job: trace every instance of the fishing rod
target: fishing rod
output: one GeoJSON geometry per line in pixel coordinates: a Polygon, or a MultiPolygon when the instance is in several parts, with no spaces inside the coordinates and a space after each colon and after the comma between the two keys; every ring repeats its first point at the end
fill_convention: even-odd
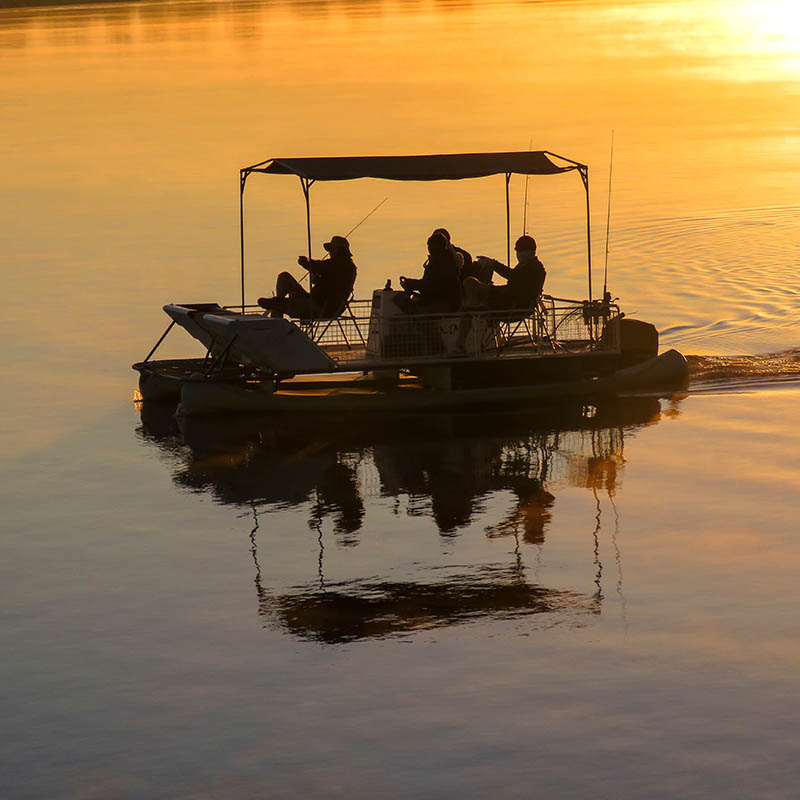
{"type": "Polygon", "coordinates": [[[376,211],[388,200],[388,196],[381,201],[359,222],[346,234],[344,238],[347,238],[356,230],[376,211]]]}
{"type": "MultiPolygon", "coordinates": [[[[388,200],[388,196],[382,200],[364,217],[343,237],[346,239],[354,232],[388,200]]],[[[310,273],[306,271],[301,277],[300,281],[302,282],[310,273]]],[[[330,257],[330,253],[326,253],[322,260],[324,260],[330,257]]]]}
{"type": "Polygon", "coordinates": [[[607,288],[608,264],[609,243],[610,217],[611,190],[612,182],[613,156],[614,148],[614,131],[612,128],[611,137],[610,159],[609,168],[607,211],[606,242],[605,251],[604,284],[603,297],[605,301],[608,295],[607,288]]]}

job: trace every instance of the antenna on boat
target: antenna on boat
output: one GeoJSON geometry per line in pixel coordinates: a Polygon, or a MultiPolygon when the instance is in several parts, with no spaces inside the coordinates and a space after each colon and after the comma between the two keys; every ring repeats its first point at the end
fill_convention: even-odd
{"type": "Polygon", "coordinates": [[[607,289],[608,265],[609,242],[610,220],[610,208],[611,196],[612,176],[613,162],[614,140],[614,131],[612,128],[611,137],[608,188],[607,211],[606,241],[605,252],[604,280],[603,295],[604,302],[608,294],[607,289]]]}
{"type": "MultiPolygon", "coordinates": [[[[524,199],[523,228],[522,233],[523,235],[527,234],[527,221],[528,199],[528,194],[529,174],[526,174],[525,180],[524,199]]],[[[533,151],[532,150],[532,137],[529,143],[529,152],[533,151]]]]}

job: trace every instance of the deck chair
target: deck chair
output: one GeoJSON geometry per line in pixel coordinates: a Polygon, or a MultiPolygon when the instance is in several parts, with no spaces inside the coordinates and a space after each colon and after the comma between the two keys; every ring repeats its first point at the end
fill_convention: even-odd
{"type": "Polygon", "coordinates": [[[348,298],[335,315],[320,317],[303,318],[298,321],[299,326],[313,342],[319,344],[335,322],[342,340],[347,350],[352,350],[351,336],[347,334],[346,326],[341,323],[343,318],[352,323],[352,328],[360,341],[361,347],[367,347],[364,338],[350,305],[355,293],[351,292],[348,298]]]}
{"type": "Polygon", "coordinates": [[[545,304],[545,297],[540,295],[535,304],[529,308],[521,309],[512,309],[495,319],[495,333],[498,350],[502,351],[507,348],[522,344],[531,346],[540,351],[544,348],[555,352],[555,345],[548,326],[548,310],[545,304]]]}

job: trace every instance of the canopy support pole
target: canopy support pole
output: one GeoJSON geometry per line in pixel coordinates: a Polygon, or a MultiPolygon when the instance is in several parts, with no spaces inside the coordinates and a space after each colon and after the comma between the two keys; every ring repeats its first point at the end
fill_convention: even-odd
{"type": "Polygon", "coordinates": [[[244,194],[247,177],[250,173],[249,169],[240,169],[240,252],[241,304],[242,315],[245,313],[245,255],[244,232],[243,201],[244,194]]]}
{"type": "Polygon", "coordinates": [[[509,186],[511,177],[511,173],[505,173],[505,188],[506,210],[506,223],[507,245],[507,265],[511,268],[510,251],[510,209],[509,186]]]}
{"type": "Polygon", "coordinates": [[[592,289],[592,261],[591,238],[590,215],[589,187],[588,176],[588,166],[583,165],[579,167],[579,173],[585,188],[586,200],[586,220],[587,242],[588,281],[588,289],[589,293],[588,298],[590,302],[593,296],[592,289]]]}
{"type": "Polygon", "coordinates": [[[312,256],[310,213],[310,204],[309,191],[311,186],[316,181],[310,180],[301,176],[300,178],[301,184],[305,199],[306,211],[307,233],[307,239],[308,259],[311,260],[312,256]]]}

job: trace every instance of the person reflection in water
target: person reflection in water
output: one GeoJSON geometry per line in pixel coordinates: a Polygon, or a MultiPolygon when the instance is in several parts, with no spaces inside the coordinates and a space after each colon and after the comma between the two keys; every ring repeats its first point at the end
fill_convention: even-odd
{"type": "Polygon", "coordinates": [[[309,523],[310,527],[316,528],[328,514],[333,515],[334,531],[340,538],[340,543],[344,546],[353,546],[359,543],[357,534],[361,528],[365,511],[356,472],[352,466],[336,461],[329,465],[321,476],[317,488],[317,496],[309,523]]]}
{"type": "Polygon", "coordinates": [[[268,311],[271,317],[281,317],[285,314],[293,318],[308,319],[325,319],[339,316],[344,310],[352,292],[357,272],[347,238],[340,236],[334,236],[323,245],[331,257],[324,259],[310,259],[305,256],[298,256],[298,264],[310,273],[310,291],[306,290],[289,272],[282,272],[277,276],[275,297],[258,299],[258,305],[268,311]]]}
{"type": "Polygon", "coordinates": [[[444,444],[438,463],[432,463],[428,472],[429,479],[427,488],[431,502],[431,513],[440,533],[445,536],[450,536],[469,524],[475,511],[475,503],[479,490],[476,484],[476,475],[469,460],[470,452],[457,444],[444,444]]]}
{"type": "Polygon", "coordinates": [[[413,439],[411,435],[402,447],[377,444],[373,451],[373,460],[380,479],[383,493],[389,495],[409,494],[410,513],[432,515],[440,534],[450,537],[469,524],[480,507],[480,499],[493,483],[492,470],[500,458],[501,446],[496,440],[481,438],[473,439],[457,437],[442,439],[434,434],[432,438],[413,439]]]}
{"type": "Polygon", "coordinates": [[[523,541],[529,544],[543,544],[545,540],[545,532],[552,519],[552,508],[556,497],[545,489],[537,478],[524,478],[515,481],[511,487],[517,496],[517,504],[507,517],[499,524],[486,529],[486,535],[490,538],[519,534],[521,528],[523,541]]]}

